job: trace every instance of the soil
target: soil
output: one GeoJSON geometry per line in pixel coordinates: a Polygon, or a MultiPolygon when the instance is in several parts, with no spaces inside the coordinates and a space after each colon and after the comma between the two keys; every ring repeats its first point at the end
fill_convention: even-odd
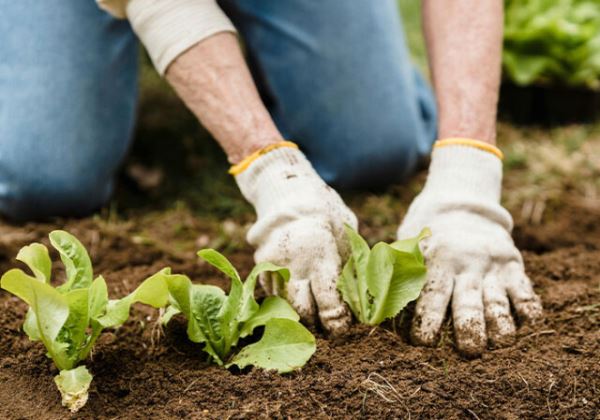
{"type": "MultiPolygon", "coordinates": [[[[158,314],[152,309],[136,305],[130,320],[120,329],[103,334],[88,365],[94,377],[88,404],[73,418],[309,418],[471,418],[476,419],[557,418],[600,419],[600,215],[595,209],[573,207],[540,226],[516,226],[515,241],[523,250],[527,271],[542,298],[546,317],[539,326],[521,326],[515,344],[507,348],[486,352],[481,358],[466,360],[454,349],[451,322],[446,323],[437,348],[412,347],[407,336],[411,309],[394,324],[373,328],[355,325],[347,336],[335,341],[318,332],[318,351],[301,372],[281,376],[256,369],[226,370],[209,364],[198,346],[186,340],[184,320],[177,318],[161,333],[153,323],[158,314]]],[[[34,240],[47,242],[47,233],[58,226],[76,234],[90,249],[96,272],[106,276],[112,297],[130,291],[145,278],[166,265],[189,275],[193,280],[226,286],[224,280],[213,270],[194,259],[171,254],[162,247],[140,241],[130,233],[139,227],[108,228],[99,218],[20,226],[0,225],[0,271],[16,266],[14,257],[21,246],[34,240]]],[[[31,343],[20,329],[26,306],[10,295],[0,291],[0,419],[57,419],[71,416],[62,406],[52,377],[57,374],[40,343],[31,343]]],[[[252,250],[243,246],[229,254],[236,265],[246,271],[252,267],[252,250]]],[[[164,229],[162,222],[144,229],[164,229]]],[[[60,278],[61,269],[58,263],[53,273],[60,278]]]]}

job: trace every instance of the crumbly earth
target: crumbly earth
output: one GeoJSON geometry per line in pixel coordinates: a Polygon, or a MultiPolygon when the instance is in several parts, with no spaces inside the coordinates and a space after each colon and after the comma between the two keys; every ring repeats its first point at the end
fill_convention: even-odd
{"type": "MultiPolygon", "coordinates": [[[[157,311],[138,305],[133,308],[130,320],[120,329],[103,333],[87,366],[94,376],[87,405],[75,416],[62,407],[53,378],[57,373],[40,343],[31,343],[21,329],[26,306],[4,291],[0,291],[0,419],[43,419],[82,418],[114,419],[229,418],[463,418],[482,419],[555,418],[600,419],[600,241],[599,128],[572,126],[552,131],[516,128],[505,124],[501,126],[500,139],[505,152],[505,201],[516,220],[514,239],[524,254],[527,271],[544,303],[545,321],[536,326],[520,326],[516,343],[469,361],[459,355],[453,345],[452,321],[446,321],[437,348],[415,347],[408,340],[411,307],[395,322],[374,329],[355,325],[347,336],[333,341],[317,330],[318,350],[302,371],[282,376],[254,369],[226,370],[209,364],[198,346],[186,340],[184,320],[177,318],[163,331],[155,325],[157,311]]],[[[227,175],[224,157],[199,129],[197,121],[169,91],[146,71],[135,143],[111,205],[92,218],[15,226],[0,221],[0,273],[19,265],[14,259],[20,247],[33,241],[47,242],[47,232],[60,227],[78,236],[90,251],[96,273],[106,277],[112,297],[122,296],[165,265],[190,276],[194,281],[228,286],[221,275],[196,259],[195,250],[211,246],[225,253],[245,275],[252,267],[252,250],[245,244],[244,233],[253,216],[227,175]]],[[[424,172],[415,181],[374,194],[365,192],[344,197],[361,220],[361,232],[369,241],[392,240],[399,220],[424,180],[424,172]]],[[[62,281],[62,265],[54,264],[54,277],[62,281]]]]}
{"type": "MultiPolygon", "coordinates": [[[[479,419],[556,418],[591,419],[600,417],[600,215],[596,209],[574,206],[538,226],[518,225],[515,231],[516,243],[523,249],[528,273],[544,303],[546,319],[537,326],[521,326],[516,342],[509,347],[488,352],[473,361],[462,358],[453,346],[452,325],[448,320],[437,348],[414,347],[408,340],[410,309],[394,323],[375,328],[354,326],[348,336],[332,341],[318,331],[318,351],[302,371],[284,376],[255,369],[241,371],[227,370],[209,364],[198,346],[186,340],[184,320],[176,318],[163,332],[154,323],[158,313],[144,306],[135,306],[130,320],[120,329],[103,333],[88,365],[94,376],[88,404],[73,418],[282,418],[470,418],[479,419]]],[[[170,219],[136,221],[112,225],[100,217],[21,226],[0,224],[0,271],[18,265],[13,258],[21,246],[32,241],[47,242],[47,232],[58,227],[70,230],[90,249],[96,272],[106,276],[112,297],[131,291],[142,280],[166,265],[189,275],[195,281],[228,286],[217,272],[193,258],[194,245],[202,245],[213,232],[195,219],[176,214],[170,219]],[[169,225],[177,223],[194,231],[199,239],[186,250],[173,253],[172,248],[136,235],[141,230],[165,237],[169,225]]],[[[65,419],[71,415],[60,405],[60,396],[52,380],[56,372],[40,343],[31,343],[20,329],[26,307],[11,295],[0,291],[0,419],[65,419]]],[[[227,252],[244,274],[252,267],[252,250],[241,245],[227,252]]],[[[364,232],[371,237],[381,235],[367,225],[364,232]]],[[[63,274],[60,264],[56,264],[53,271],[58,279],[63,274]]]]}

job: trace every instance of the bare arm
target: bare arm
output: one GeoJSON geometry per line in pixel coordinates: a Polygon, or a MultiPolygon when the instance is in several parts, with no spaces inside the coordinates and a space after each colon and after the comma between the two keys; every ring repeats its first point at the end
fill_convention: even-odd
{"type": "Polygon", "coordinates": [[[235,164],[254,151],[283,139],[262,102],[246,64],[235,34],[223,32],[210,37],[200,42],[179,56],[167,69],[166,78],[189,108],[217,140],[226,153],[231,163],[235,164]]]}
{"type": "Polygon", "coordinates": [[[503,23],[503,5],[501,0],[423,0],[424,28],[431,70],[439,108],[439,138],[464,137],[481,140],[495,145],[496,135],[496,111],[500,78],[503,23]]]}

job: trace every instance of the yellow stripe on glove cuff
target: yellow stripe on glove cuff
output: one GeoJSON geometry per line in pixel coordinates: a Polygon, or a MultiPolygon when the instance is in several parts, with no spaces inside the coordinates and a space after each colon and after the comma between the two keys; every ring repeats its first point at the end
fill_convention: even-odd
{"type": "Polygon", "coordinates": [[[498,148],[488,143],[478,140],[466,138],[448,138],[444,139],[438,140],[434,143],[434,148],[444,147],[457,145],[477,148],[484,151],[491,153],[498,157],[499,159],[503,160],[504,156],[503,152],[498,148]]]}
{"type": "Polygon", "coordinates": [[[244,171],[257,159],[263,155],[271,151],[279,148],[288,147],[298,149],[298,145],[290,141],[280,141],[280,142],[268,145],[254,152],[245,158],[240,162],[234,165],[229,169],[228,173],[234,176],[238,175],[244,171]]]}

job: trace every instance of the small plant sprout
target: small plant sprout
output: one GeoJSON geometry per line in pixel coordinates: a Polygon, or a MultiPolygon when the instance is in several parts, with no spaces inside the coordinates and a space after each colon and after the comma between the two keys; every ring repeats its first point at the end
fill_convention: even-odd
{"type": "Polygon", "coordinates": [[[3,275],[0,281],[1,288],[17,296],[29,305],[23,328],[31,340],[43,342],[49,356],[60,371],[55,378],[55,382],[62,396],[62,404],[74,412],[78,411],[87,401],[92,376],[84,365],[79,365],[91,352],[95,343],[104,328],[121,326],[128,318],[131,305],[137,301],[156,307],[166,306],[166,286],[159,275],[148,278],[131,294],[119,300],[108,300],[107,284],[101,275],[94,280],[91,261],[85,248],[75,237],[64,231],[52,231],[49,236],[51,244],[59,253],[66,272],[66,282],[56,288],[51,285],[51,262],[47,248],[42,244],[34,243],[22,248],[16,258],[27,265],[32,272],[33,277],[19,269],[11,269],[3,275]]]}
{"type": "Polygon", "coordinates": [[[299,322],[299,316],[285,300],[277,296],[267,297],[260,306],[254,298],[254,290],[258,276],[265,272],[280,276],[285,283],[289,278],[289,270],[269,263],[263,263],[256,265],[244,283],[237,271],[223,255],[212,249],[206,249],[197,253],[201,258],[221,271],[231,280],[231,289],[227,296],[220,287],[192,283],[187,276],[162,273],[168,288],[170,305],[166,309],[163,322],[167,324],[173,315],[181,312],[187,319],[187,334],[191,341],[204,344],[203,349],[217,365],[228,367],[235,365],[241,368],[251,365],[265,369],[285,373],[302,367],[310,358],[316,349],[315,337],[299,322]],[[240,339],[252,335],[256,328],[264,325],[264,332],[260,340],[245,347],[232,357],[232,352],[238,345],[240,339]]]}
{"type": "Polygon", "coordinates": [[[404,307],[410,302],[417,299],[425,283],[426,269],[423,256],[419,248],[419,242],[431,234],[426,228],[416,237],[395,242],[391,244],[379,242],[371,250],[366,241],[355,231],[350,227],[346,225],[345,229],[351,248],[351,255],[344,267],[338,280],[337,287],[345,301],[359,322],[371,325],[377,325],[387,319],[397,316],[404,307]]]}

